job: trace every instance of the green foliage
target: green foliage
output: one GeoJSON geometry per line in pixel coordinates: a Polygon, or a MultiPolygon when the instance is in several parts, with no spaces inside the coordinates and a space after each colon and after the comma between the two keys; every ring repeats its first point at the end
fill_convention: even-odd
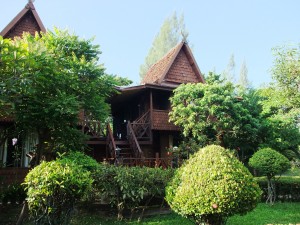
{"type": "Polygon", "coordinates": [[[288,149],[286,151],[285,149],[282,153],[289,161],[290,159],[290,161],[299,159],[298,155],[293,151],[288,149]]]}
{"type": "Polygon", "coordinates": [[[298,126],[294,123],[288,118],[284,118],[280,116],[276,116],[276,114],[267,115],[269,116],[265,116],[264,124],[264,128],[262,133],[263,141],[260,147],[270,147],[288,157],[286,154],[286,150],[294,151],[293,152],[297,159],[299,157],[298,148],[300,144],[300,132],[298,126]]]}
{"type": "Polygon", "coordinates": [[[78,37],[65,31],[54,29],[54,31],[48,31],[44,34],[33,36],[29,34],[24,34],[22,38],[17,38],[12,40],[0,38],[0,53],[1,57],[0,68],[0,106],[8,106],[5,114],[14,115],[16,120],[17,128],[22,131],[34,131],[38,133],[39,137],[39,146],[48,152],[55,151],[63,152],[69,149],[82,149],[85,137],[76,127],[78,124],[78,117],[80,110],[84,110],[85,114],[91,118],[99,121],[103,121],[108,117],[110,107],[106,100],[110,96],[115,92],[114,86],[128,83],[126,80],[106,74],[104,66],[98,62],[100,51],[99,46],[93,44],[91,39],[87,40],[78,37]]]}
{"type": "Polygon", "coordinates": [[[164,170],[160,168],[136,167],[118,167],[107,165],[102,165],[97,174],[96,182],[98,186],[97,187],[101,195],[102,199],[106,199],[113,206],[117,206],[119,214],[118,216],[121,220],[122,216],[122,212],[124,208],[133,209],[141,204],[142,200],[146,200],[146,205],[154,197],[160,198],[164,198],[164,193],[165,187],[167,183],[170,179],[172,175],[172,170],[164,170]]]}
{"type": "Polygon", "coordinates": [[[276,174],[280,174],[286,171],[291,167],[291,163],[289,161],[285,156],[274,150],[270,148],[263,148],[259,150],[250,158],[249,163],[249,165],[259,172],[262,175],[267,175],[268,185],[267,192],[268,190],[268,196],[266,200],[266,203],[274,204],[274,203],[276,199],[276,187],[274,183],[274,179],[276,174]]]}
{"type": "Polygon", "coordinates": [[[185,28],[184,19],[183,14],[179,19],[177,16],[176,11],[172,16],[167,18],[162,25],[159,32],[156,36],[149,51],[147,57],[146,55],[145,62],[140,67],[140,77],[143,78],[151,66],[164,56],[167,52],[177,44],[182,38],[183,40],[182,33],[186,38],[188,35],[188,33],[185,28]]]}
{"type": "Polygon", "coordinates": [[[259,172],[261,175],[265,175],[270,179],[274,177],[275,175],[279,175],[284,172],[288,170],[291,166],[291,165],[288,159],[284,156],[278,152],[270,148],[263,148],[259,150],[250,158],[249,163],[249,165],[259,172]]]}
{"type": "MultiPolygon", "coordinates": [[[[298,147],[300,144],[299,118],[300,108],[300,94],[299,89],[300,81],[299,77],[300,65],[299,61],[300,55],[299,47],[292,47],[278,47],[273,49],[275,57],[272,70],[273,82],[269,87],[261,89],[260,94],[263,98],[261,102],[263,109],[262,115],[266,118],[265,123],[266,130],[264,131],[266,138],[261,147],[270,147],[278,151],[283,154],[285,154],[287,150],[292,150],[299,158],[298,147]]],[[[290,157],[290,153],[285,155],[290,157]]]]}
{"type": "Polygon", "coordinates": [[[174,177],[167,187],[166,192],[166,199],[173,210],[183,216],[193,218],[199,222],[211,222],[218,218],[220,223],[226,217],[236,214],[243,214],[255,208],[260,197],[261,191],[248,170],[244,167],[242,163],[238,161],[232,152],[216,145],[212,145],[201,149],[197,152],[180,168],[176,172],[174,177]]]}
{"type": "Polygon", "coordinates": [[[88,171],[92,173],[96,173],[97,169],[101,166],[100,165],[96,160],[82,152],[76,151],[70,151],[72,152],[65,153],[59,156],[59,162],[66,164],[73,163],[88,171]]]}
{"type": "MultiPolygon", "coordinates": [[[[300,176],[283,176],[279,178],[281,179],[275,179],[276,198],[277,199],[281,201],[300,201],[300,176]]],[[[258,183],[260,187],[263,191],[262,199],[266,201],[268,194],[268,182],[266,178],[267,177],[256,177],[255,179],[258,183]]]]}
{"type": "Polygon", "coordinates": [[[70,216],[76,202],[80,200],[90,189],[93,181],[90,176],[90,173],[83,169],[79,166],[71,162],[67,163],[63,163],[59,161],[52,161],[50,162],[43,162],[28,173],[25,179],[25,183],[24,184],[27,190],[27,199],[31,216],[34,218],[36,224],[69,224],[70,216]]]}
{"type": "Polygon", "coordinates": [[[183,84],[174,90],[174,96],[171,98],[172,110],[169,115],[172,122],[182,128],[184,137],[195,139],[196,142],[202,146],[213,143],[221,145],[234,150],[238,147],[243,147],[247,148],[247,145],[253,147],[257,147],[260,139],[259,134],[260,127],[259,112],[260,107],[258,105],[254,94],[250,93],[243,94],[242,99],[236,95],[236,91],[232,83],[221,80],[219,75],[211,73],[206,77],[206,83],[188,84],[183,84]]]}
{"type": "Polygon", "coordinates": [[[271,113],[272,117],[276,117],[285,120],[290,119],[295,123],[299,123],[300,103],[300,93],[299,89],[300,81],[299,75],[300,67],[300,52],[299,47],[292,46],[290,47],[278,47],[273,49],[275,57],[274,61],[274,65],[272,69],[272,73],[274,82],[270,87],[265,89],[263,93],[266,98],[263,104],[265,113],[271,113]]]}
{"type": "Polygon", "coordinates": [[[100,180],[97,180],[97,174],[100,167],[101,166],[96,160],[82,152],[76,151],[69,151],[71,152],[63,153],[61,156],[60,154],[58,159],[57,159],[60,163],[68,165],[69,164],[76,164],[76,165],[81,167],[81,169],[90,172],[90,175],[93,180],[92,188],[90,191],[86,193],[82,199],[82,201],[86,202],[88,204],[94,202],[97,197],[98,193],[97,186],[97,182],[104,182],[100,180]]]}

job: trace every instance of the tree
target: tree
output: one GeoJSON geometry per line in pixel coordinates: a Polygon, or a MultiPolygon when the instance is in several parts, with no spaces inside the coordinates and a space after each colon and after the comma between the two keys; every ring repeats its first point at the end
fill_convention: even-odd
{"type": "Polygon", "coordinates": [[[275,175],[279,175],[289,169],[291,165],[288,159],[284,156],[278,152],[270,148],[263,148],[259,150],[250,158],[249,163],[249,165],[252,167],[260,173],[267,176],[268,184],[268,196],[266,202],[269,203],[273,204],[275,200],[276,197],[275,192],[275,187],[274,183],[275,175]]]}
{"type": "Polygon", "coordinates": [[[107,117],[109,113],[109,106],[106,99],[115,92],[114,85],[118,84],[119,80],[114,76],[106,74],[104,66],[98,63],[98,58],[100,53],[99,46],[93,44],[91,40],[84,40],[73,34],[70,34],[66,31],[55,29],[53,32],[49,31],[44,34],[33,36],[26,34],[21,38],[16,38],[13,40],[4,39],[0,36],[0,52],[1,56],[0,69],[0,103],[2,107],[8,105],[10,106],[6,113],[14,115],[16,124],[20,132],[33,131],[38,133],[39,139],[39,156],[44,155],[48,158],[52,151],[64,151],[72,149],[82,149],[85,137],[77,130],[79,113],[82,109],[93,120],[104,121],[107,117]]]}
{"type": "Polygon", "coordinates": [[[290,151],[293,151],[293,155],[299,157],[300,133],[299,127],[300,103],[300,81],[299,77],[300,65],[299,61],[300,57],[300,52],[298,47],[279,47],[273,49],[275,57],[272,72],[273,81],[268,87],[260,89],[259,91],[262,98],[261,104],[263,108],[262,116],[265,118],[266,138],[264,142],[261,146],[264,147],[270,147],[287,156],[291,156],[290,151]]]}
{"type": "Polygon", "coordinates": [[[140,66],[140,75],[141,79],[143,78],[151,66],[164,56],[167,52],[177,44],[182,39],[186,39],[188,35],[188,33],[185,27],[184,18],[182,14],[179,19],[176,12],[172,15],[172,16],[167,18],[162,25],[159,32],[156,36],[148,53],[145,59],[145,63],[140,66]]]}
{"type": "Polygon", "coordinates": [[[248,78],[248,71],[247,66],[245,60],[244,60],[241,66],[240,70],[239,79],[238,83],[239,85],[242,89],[246,89],[249,88],[250,84],[248,78]]]}
{"type": "Polygon", "coordinates": [[[235,63],[234,54],[231,54],[226,70],[223,73],[223,75],[226,80],[230,82],[233,82],[235,78],[235,68],[236,64],[235,63]]]}
{"type": "Polygon", "coordinates": [[[300,107],[300,75],[299,77],[300,69],[300,51],[299,47],[292,47],[288,48],[284,47],[279,47],[274,49],[275,58],[274,63],[272,70],[273,83],[270,87],[265,89],[262,93],[266,98],[263,104],[264,106],[264,111],[267,113],[272,113],[275,117],[279,117],[282,119],[292,119],[295,123],[299,123],[300,107]]]}
{"type": "Polygon", "coordinates": [[[196,224],[212,224],[216,225],[223,224],[229,216],[236,214],[243,214],[255,208],[260,199],[261,191],[258,185],[251,174],[243,164],[237,160],[232,151],[223,148],[215,145],[211,145],[201,149],[197,152],[181,167],[177,170],[172,180],[166,188],[166,199],[169,204],[171,209],[183,216],[192,218],[196,224]]]}
{"type": "Polygon", "coordinates": [[[260,127],[260,122],[257,116],[259,108],[254,100],[246,96],[237,96],[234,87],[232,83],[221,80],[219,75],[210,73],[207,77],[205,85],[201,83],[193,84],[183,84],[174,90],[174,95],[171,99],[171,103],[172,109],[170,113],[170,120],[181,128],[185,137],[192,138],[202,146],[213,143],[222,145],[227,148],[236,149],[240,146],[246,143],[249,145],[257,146],[259,142],[258,134],[260,127]],[[251,109],[256,108],[255,111],[251,109]]]}
{"type": "Polygon", "coordinates": [[[272,115],[273,116],[266,117],[262,120],[264,124],[263,123],[262,138],[262,142],[260,145],[261,148],[269,147],[279,152],[285,156],[291,159],[295,159],[299,158],[299,154],[300,136],[299,127],[289,119],[285,119],[277,117],[272,115]],[[291,154],[294,156],[291,158],[291,154]]]}

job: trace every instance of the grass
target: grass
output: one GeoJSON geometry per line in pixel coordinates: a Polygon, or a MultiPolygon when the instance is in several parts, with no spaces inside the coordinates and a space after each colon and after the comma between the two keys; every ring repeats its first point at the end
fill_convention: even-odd
{"type": "Polygon", "coordinates": [[[125,225],[123,224],[132,225],[139,225],[143,224],[148,225],[161,225],[159,224],[168,225],[175,225],[173,224],[182,225],[191,225],[195,224],[193,223],[187,219],[184,218],[175,214],[176,213],[172,213],[170,214],[157,216],[153,216],[146,218],[145,218],[141,221],[136,220],[128,221],[130,220],[119,221],[109,218],[104,218],[98,215],[91,215],[77,216],[73,219],[72,224],[73,225],[125,225]]]}
{"type": "Polygon", "coordinates": [[[98,215],[92,215],[78,216],[74,218],[72,225],[126,225],[124,224],[131,225],[142,225],[140,224],[149,225],[175,225],[173,224],[182,225],[193,225],[193,223],[187,219],[181,217],[173,213],[167,215],[153,216],[146,218],[141,221],[133,220],[131,221],[127,220],[121,221],[117,221],[114,219],[104,218],[98,215]]]}
{"type": "MultiPolygon", "coordinates": [[[[277,203],[272,206],[261,203],[251,212],[243,216],[236,215],[228,219],[227,225],[265,225],[270,224],[283,225],[300,225],[300,202],[294,203],[288,202],[290,203],[277,203]]],[[[92,212],[85,211],[77,214],[72,220],[72,225],[142,225],[193,225],[194,223],[187,219],[181,217],[173,213],[170,214],[153,216],[145,218],[141,221],[134,220],[130,221],[131,220],[118,221],[114,218],[110,217],[106,217],[96,211],[91,213],[92,212]]],[[[11,215],[13,217],[11,221],[3,220],[9,216],[8,211],[4,211],[0,210],[0,225],[9,224],[15,224],[17,217],[16,212],[19,213],[20,211],[20,206],[19,209],[12,212],[11,215]]],[[[31,223],[26,223],[26,225],[33,224],[31,223]]]]}
{"type": "MultiPolygon", "coordinates": [[[[250,225],[285,224],[300,224],[300,202],[296,203],[277,203],[272,206],[261,203],[251,212],[243,216],[234,216],[228,219],[227,225],[250,225]]],[[[124,224],[131,225],[136,225],[140,224],[147,225],[190,225],[194,224],[192,222],[173,213],[159,216],[154,216],[143,219],[141,222],[137,221],[130,221],[126,220],[121,222],[113,219],[105,218],[95,214],[91,215],[79,215],[75,217],[72,224],[75,225],[124,225],[124,224]]]]}
{"type": "Polygon", "coordinates": [[[234,216],[228,219],[228,225],[252,225],[281,224],[300,224],[300,203],[299,202],[295,203],[277,203],[272,206],[262,203],[261,203],[251,212],[243,216],[234,216]]]}

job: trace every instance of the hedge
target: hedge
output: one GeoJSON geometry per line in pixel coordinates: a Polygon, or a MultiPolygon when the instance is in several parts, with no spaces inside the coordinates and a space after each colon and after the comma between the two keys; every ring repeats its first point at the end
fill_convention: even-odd
{"type": "MultiPolygon", "coordinates": [[[[282,177],[277,176],[275,181],[276,189],[276,197],[277,201],[287,201],[296,202],[294,201],[300,202],[300,176],[280,176],[282,177]]],[[[260,187],[263,191],[262,200],[266,200],[267,196],[267,178],[265,177],[256,177],[255,179],[258,183],[260,187]]]]}
{"type": "Polygon", "coordinates": [[[102,164],[97,173],[95,179],[96,188],[99,192],[100,198],[118,209],[118,218],[123,219],[123,210],[128,209],[132,210],[138,207],[142,206],[146,207],[152,198],[159,198],[164,199],[166,185],[173,175],[173,169],[164,170],[160,168],[136,167],[124,167],[120,166],[118,167],[111,165],[104,165],[102,164]]]}

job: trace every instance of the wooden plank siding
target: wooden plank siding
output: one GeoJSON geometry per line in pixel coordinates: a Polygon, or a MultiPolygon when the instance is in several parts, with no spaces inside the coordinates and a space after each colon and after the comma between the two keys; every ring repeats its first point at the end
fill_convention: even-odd
{"type": "Polygon", "coordinates": [[[158,130],[175,131],[180,131],[180,128],[172,123],[169,122],[169,111],[167,110],[153,110],[152,115],[153,113],[152,124],[152,129],[154,130],[158,130]]]}

